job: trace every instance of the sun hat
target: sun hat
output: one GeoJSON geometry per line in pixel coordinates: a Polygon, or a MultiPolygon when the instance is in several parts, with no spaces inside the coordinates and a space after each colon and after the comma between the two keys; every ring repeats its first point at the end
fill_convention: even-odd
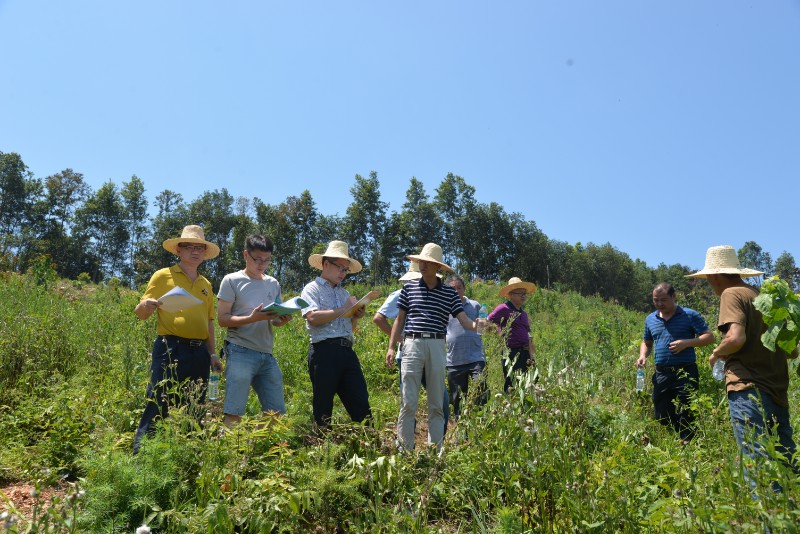
{"type": "Polygon", "coordinates": [[[323,257],[334,258],[339,258],[347,260],[350,262],[350,268],[349,273],[354,274],[359,272],[363,269],[361,263],[349,256],[347,243],[335,240],[329,243],[326,251],[322,254],[312,254],[308,259],[309,264],[316,269],[321,270],[323,269],[323,257]]]}
{"type": "Polygon", "coordinates": [[[440,246],[434,243],[427,243],[422,249],[422,251],[417,255],[407,255],[406,257],[413,262],[414,261],[424,261],[438,264],[442,269],[453,272],[453,268],[442,262],[442,250],[440,246]]]}
{"type": "Polygon", "coordinates": [[[704,269],[685,276],[695,278],[705,278],[711,274],[738,274],[743,277],[750,277],[763,275],[763,272],[748,268],[742,268],[735,250],[732,246],[727,245],[710,247],[707,251],[704,269]]]}
{"type": "Polygon", "coordinates": [[[209,259],[217,257],[220,252],[220,248],[215,244],[205,240],[203,227],[195,225],[188,225],[183,228],[180,238],[174,238],[165,240],[162,245],[164,249],[174,254],[178,255],[178,243],[194,243],[206,245],[204,259],[209,259]]]}
{"type": "Polygon", "coordinates": [[[533,293],[536,289],[536,285],[531,282],[526,282],[517,277],[512,277],[507,285],[500,289],[499,294],[500,297],[507,298],[510,292],[519,289],[525,289],[528,294],[533,293]]]}
{"type": "MultiPolygon", "coordinates": [[[[397,280],[402,281],[406,281],[417,280],[423,277],[421,273],[420,274],[418,262],[412,260],[408,271],[397,280]]],[[[437,277],[441,278],[443,276],[439,273],[437,273],[437,277]]]]}

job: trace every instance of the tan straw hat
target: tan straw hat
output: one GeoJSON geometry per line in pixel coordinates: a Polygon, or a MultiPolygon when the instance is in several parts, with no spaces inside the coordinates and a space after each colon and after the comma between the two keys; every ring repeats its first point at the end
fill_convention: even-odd
{"type": "Polygon", "coordinates": [[[704,269],[685,276],[687,277],[698,278],[705,278],[711,274],[738,274],[743,277],[750,277],[763,275],[763,272],[748,268],[742,268],[735,250],[732,246],[725,245],[710,247],[707,251],[704,269]]]}
{"type": "Polygon", "coordinates": [[[440,246],[434,243],[427,243],[422,249],[422,251],[417,255],[410,255],[406,256],[409,260],[416,261],[423,261],[435,263],[442,269],[452,272],[454,270],[449,266],[442,262],[442,250],[440,246]]]}
{"type": "Polygon", "coordinates": [[[533,293],[536,289],[535,283],[530,282],[526,282],[517,277],[512,277],[507,285],[500,289],[499,296],[503,298],[507,298],[510,292],[519,289],[525,289],[528,294],[533,293]]]}
{"type": "Polygon", "coordinates": [[[344,259],[350,261],[350,268],[349,273],[354,274],[359,272],[363,269],[361,263],[349,256],[348,249],[348,244],[342,241],[331,241],[328,245],[327,250],[322,254],[312,254],[308,259],[309,264],[313,267],[319,270],[323,270],[323,257],[344,259]]]}
{"type": "Polygon", "coordinates": [[[204,230],[200,226],[194,225],[189,225],[184,227],[180,238],[167,239],[162,243],[163,248],[172,253],[178,255],[178,243],[193,243],[206,245],[206,247],[204,259],[209,259],[217,257],[221,251],[218,246],[204,239],[204,230]]]}
{"type": "Polygon", "coordinates": [[[419,266],[416,261],[412,261],[410,264],[409,270],[403,275],[399,278],[399,281],[404,281],[417,280],[422,277],[422,276],[419,270],[419,266]]]}

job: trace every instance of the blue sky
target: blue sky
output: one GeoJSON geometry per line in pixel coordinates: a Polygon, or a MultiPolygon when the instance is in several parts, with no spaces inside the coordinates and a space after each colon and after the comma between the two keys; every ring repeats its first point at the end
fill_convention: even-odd
{"type": "Polygon", "coordinates": [[[800,1],[679,1],[347,2],[189,1],[151,2],[0,0],[0,49],[4,61],[0,86],[0,152],[17,152],[40,179],[69,167],[81,173],[95,190],[108,180],[121,184],[135,174],[144,181],[150,201],[164,188],[179,191],[190,201],[204,191],[225,188],[234,196],[258,197],[273,205],[308,188],[323,214],[345,213],[355,175],[378,171],[383,199],[399,210],[412,176],[422,180],[430,196],[449,171],[464,177],[482,203],[497,202],[535,222],[551,238],[573,243],[609,243],[650,265],[680,263],[700,268],[708,246],[756,241],[774,258],[786,249],[800,262],[800,226],[797,222],[800,169],[800,1]]]}

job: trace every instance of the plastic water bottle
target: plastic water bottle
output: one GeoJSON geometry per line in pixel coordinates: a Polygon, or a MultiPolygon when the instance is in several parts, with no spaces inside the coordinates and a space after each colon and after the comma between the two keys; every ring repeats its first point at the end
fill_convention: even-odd
{"type": "Polygon", "coordinates": [[[720,381],[724,380],[725,376],[725,372],[724,368],[725,362],[721,359],[717,359],[712,369],[712,375],[715,381],[720,381]]]}
{"type": "Polygon", "coordinates": [[[207,395],[209,400],[217,400],[219,393],[219,374],[216,372],[212,372],[209,377],[207,395]]]}
{"type": "Polygon", "coordinates": [[[643,367],[638,367],[636,374],[636,392],[641,392],[644,390],[645,372],[643,367]]]}
{"type": "Polygon", "coordinates": [[[479,321],[477,330],[479,335],[483,335],[485,332],[488,325],[487,323],[488,321],[487,316],[488,318],[488,310],[486,304],[481,304],[478,316],[479,321]]]}

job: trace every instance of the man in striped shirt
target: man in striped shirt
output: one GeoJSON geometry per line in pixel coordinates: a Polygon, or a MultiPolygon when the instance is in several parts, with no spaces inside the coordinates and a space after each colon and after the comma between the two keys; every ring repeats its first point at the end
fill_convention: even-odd
{"type": "Polygon", "coordinates": [[[430,242],[423,247],[419,255],[408,255],[408,259],[418,263],[422,278],[417,281],[406,284],[401,291],[398,306],[400,310],[394,323],[385,362],[390,367],[394,364],[396,347],[403,337],[402,393],[401,408],[398,420],[398,438],[400,447],[406,451],[414,448],[415,420],[423,371],[426,376],[428,395],[428,443],[436,445],[440,450],[443,439],[444,419],[442,402],[446,369],[446,349],[445,339],[450,315],[455,317],[465,329],[476,331],[477,323],[469,319],[464,311],[460,298],[453,288],[443,283],[436,275],[440,269],[452,272],[452,268],[442,262],[442,251],[439,245],[430,242]]]}

